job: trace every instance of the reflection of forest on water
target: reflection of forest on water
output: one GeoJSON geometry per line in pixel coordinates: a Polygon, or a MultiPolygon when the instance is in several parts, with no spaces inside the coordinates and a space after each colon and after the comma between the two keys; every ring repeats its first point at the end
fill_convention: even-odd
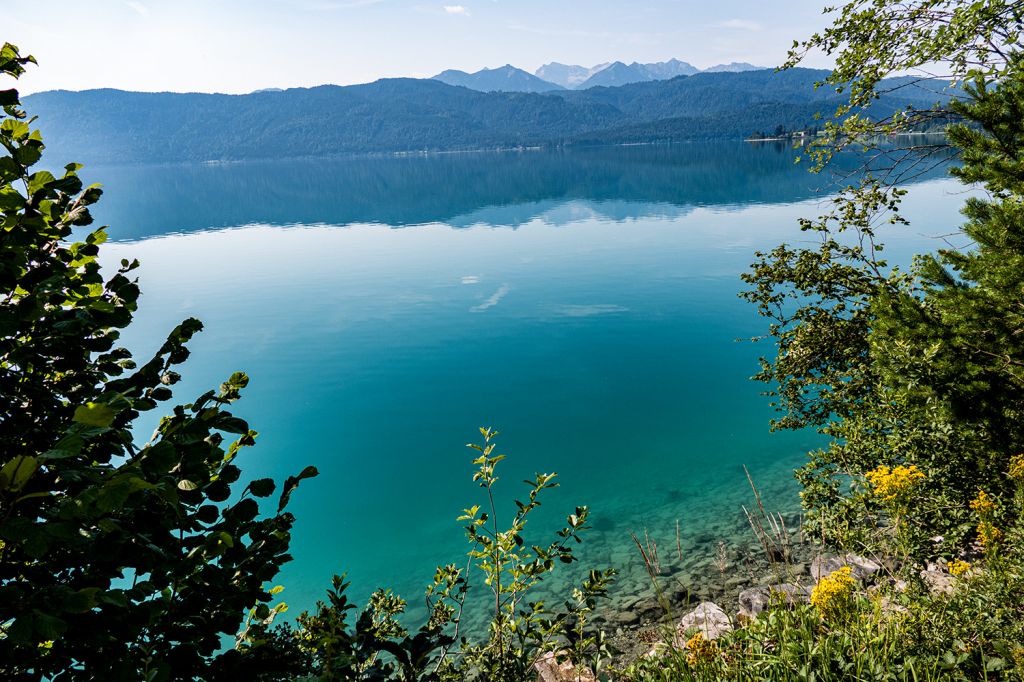
{"type": "MultiPolygon", "coordinates": [[[[809,174],[806,164],[795,164],[796,152],[788,141],[769,143],[698,143],[667,146],[604,147],[566,150],[266,161],[218,164],[91,167],[82,174],[88,182],[102,182],[107,193],[95,212],[98,221],[113,225],[112,237],[120,240],[257,223],[274,225],[376,223],[399,226],[444,222],[458,226],[480,222],[516,226],[542,215],[556,224],[564,220],[551,212],[566,202],[592,202],[594,211],[619,219],[682,213],[696,206],[786,203],[812,198],[846,183],[864,160],[851,154],[836,157],[829,172],[809,174]],[[472,215],[487,210],[482,218],[472,215]]],[[[930,170],[913,178],[917,181],[945,176],[945,166],[932,164],[930,170]]]]}

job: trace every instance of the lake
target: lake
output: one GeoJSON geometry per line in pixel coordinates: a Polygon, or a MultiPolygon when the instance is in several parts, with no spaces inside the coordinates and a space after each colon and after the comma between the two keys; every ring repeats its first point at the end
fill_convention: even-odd
{"type": "MultiPolygon", "coordinates": [[[[638,592],[647,582],[630,530],[654,538],[665,561],[676,561],[676,521],[686,563],[718,546],[751,542],[740,507],[752,501],[742,467],[746,464],[774,510],[799,510],[792,470],[820,440],[811,433],[769,433],[770,406],[750,377],[769,346],[742,341],[765,331],[766,323],[737,294],[756,250],[810,238],[797,229],[797,218],[822,213],[833,182],[796,166],[786,145],[720,144],[180,166],[86,167],[83,178],[104,183],[106,193],[95,212],[98,222],[111,225],[106,262],[132,256],[141,260],[141,310],[124,341],[146,358],[180,319],[193,315],[204,322],[174,397],[185,402],[242,369],[252,383],[234,409],[261,433],[239,462],[248,477],[283,478],[313,463],[321,472],[293,495],[295,560],[279,576],[293,614],[315,603],[335,573],[347,572],[360,602],[376,587],[391,586],[417,606],[437,564],[464,563],[466,543],[456,515],[484,498],[471,479],[470,449],[482,425],[500,429],[499,517],[507,519],[528,475],[555,470],[562,485],[545,499],[528,541],[547,544],[550,531],[577,503],[591,506],[593,527],[582,547],[586,564],[621,568],[621,593],[638,592]]],[[[904,262],[956,228],[963,189],[940,169],[915,179],[904,205],[912,224],[885,237],[893,261],[904,262]]],[[[851,171],[857,162],[841,158],[838,168],[851,171]]]]}

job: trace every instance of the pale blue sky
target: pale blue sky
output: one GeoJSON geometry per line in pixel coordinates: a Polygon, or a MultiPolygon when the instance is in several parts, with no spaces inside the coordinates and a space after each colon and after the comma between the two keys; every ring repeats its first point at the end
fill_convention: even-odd
{"type": "Polygon", "coordinates": [[[0,39],[15,43],[41,61],[20,83],[23,93],[59,88],[76,89],[111,87],[135,90],[247,92],[258,88],[360,83],[395,76],[427,77],[449,67],[470,71],[511,63],[531,71],[549,61],[590,65],[606,61],[659,61],[676,57],[702,67],[731,60],[769,66],[778,65],[794,39],[805,37],[828,22],[821,12],[826,0],[660,0],[617,2],[574,0],[46,0],[39,2],[0,0],[0,39]]]}

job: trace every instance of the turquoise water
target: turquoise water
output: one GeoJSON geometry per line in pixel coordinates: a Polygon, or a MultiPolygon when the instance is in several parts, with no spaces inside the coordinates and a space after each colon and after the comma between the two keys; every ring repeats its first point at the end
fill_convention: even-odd
{"type": "MultiPolygon", "coordinates": [[[[743,542],[741,504],[750,502],[742,465],[746,464],[778,510],[798,509],[791,470],[818,441],[813,434],[769,434],[770,407],[750,377],[765,347],[738,340],[762,333],[766,325],[736,294],[755,250],[809,238],[796,229],[796,218],[820,213],[829,190],[828,180],[796,167],[784,146],[717,145],[219,165],[88,168],[84,176],[107,187],[96,218],[113,226],[105,259],[141,259],[142,308],[125,342],[140,356],[151,354],[169,329],[186,315],[203,319],[207,330],[196,339],[175,398],[185,401],[241,369],[253,379],[236,410],[262,434],[240,463],[248,476],[284,477],[312,463],[322,472],[293,495],[295,559],[279,578],[294,612],[313,605],[335,573],[347,572],[357,598],[389,585],[417,605],[437,563],[464,562],[465,542],[456,515],[483,498],[470,479],[472,453],[465,446],[483,425],[501,429],[503,517],[533,471],[557,471],[562,485],[544,502],[536,529],[547,531],[578,503],[591,506],[595,528],[584,546],[587,562],[622,568],[622,590],[635,591],[645,577],[628,532],[647,530],[667,555],[675,554],[675,520],[679,520],[684,554],[704,552],[719,540],[743,542]]],[[[961,188],[938,171],[918,179],[905,202],[913,224],[888,238],[892,259],[904,262],[955,228],[961,188]]]]}

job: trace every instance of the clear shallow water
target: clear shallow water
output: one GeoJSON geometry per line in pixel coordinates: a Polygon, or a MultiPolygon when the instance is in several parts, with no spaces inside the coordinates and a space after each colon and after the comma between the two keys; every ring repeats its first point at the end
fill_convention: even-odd
{"type": "MultiPolygon", "coordinates": [[[[703,553],[716,541],[747,542],[739,505],[750,501],[742,466],[746,463],[776,509],[798,508],[791,471],[817,442],[812,434],[769,434],[770,407],[749,378],[764,347],[736,340],[761,333],[766,326],[736,294],[755,250],[807,238],[796,229],[796,218],[820,213],[828,182],[793,166],[788,149],[737,144],[278,163],[90,169],[84,176],[107,187],[96,218],[113,226],[106,259],[141,259],[142,308],[125,341],[142,357],[154,352],[168,330],[186,315],[203,319],[207,330],[195,340],[176,395],[182,402],[217,384],[233,370],[245,370],[253,380],[236,408],[262,435],[240,463],[247,475],[282,478],[312,463],[322,472],[293,495],[295,558],[280,578],[294,612],[312,606],[335,573],[347,572],[359,599],[378,586],[391,586],[416,605],[437,564],[464,561],[465,542],[456,515],[483,498],[470,480],[472,452],[464,447],[484,424],[501,429],[503,516],[534,471],[558,471],[562,484],[542,506],[538,529],[549,529],[578,503],[591,506],[595,527],[583,549],[588,563],[623,568],[621,591],[636,592],[646,581],[628,531],[648,529],[666,555],[675,553],[675,521],[680,521],[684,554],[703,553]]],[[[938,172],[914,185],[904,205],[914,224],[887,238],[893,260],[903,262],[955,229],[961,187],[938,172]]]]}

